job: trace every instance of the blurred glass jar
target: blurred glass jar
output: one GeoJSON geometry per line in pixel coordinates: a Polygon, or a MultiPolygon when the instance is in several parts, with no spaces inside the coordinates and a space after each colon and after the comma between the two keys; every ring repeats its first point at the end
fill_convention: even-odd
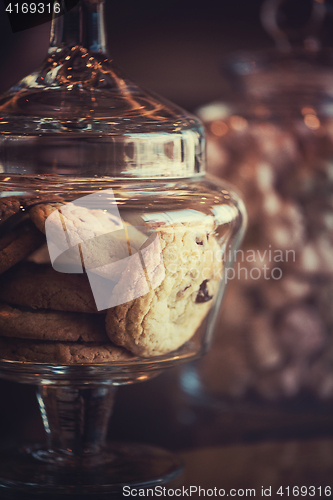
{"type": "Polygon", "coordinates": [[[197,112],[207,128],[208,171],[233,183],[242,192],[249,216],[249,228],[242,250],[236,252],[236,265],[229,273],[229,288],[225,300],[220,330],[209,356],[197,364],[197,369],[184,375],[183,386],[186,391],[209,401],[216,401],[231,397],[240,400],[252,395],[259,399],[280,401],[303,395],[327,400],[333,397],[333,258],[333,51],[318,49],[318,45],[307,43],[307,48],[251,54],[238,54],[227,61],[225,69],[235,88],[242,91],[232,100],[216,102],[203,107],[197,112]]]}

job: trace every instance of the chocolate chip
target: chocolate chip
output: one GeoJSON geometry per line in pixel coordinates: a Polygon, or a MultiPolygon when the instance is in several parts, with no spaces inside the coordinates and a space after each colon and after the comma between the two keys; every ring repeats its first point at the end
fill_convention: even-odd
{"type": "Polygon", "coordinates": [[[185,292],[185,291],[191,287],[191,285],[187,285],[185,288],[177,293],[177,299],[179,299],[183,297],[185,292]]]}
{"type": "Polygon", "coordinates": [[[204,280],[200,286],[196,299],[196,303],[203,303],[209,301],[214,297],[212,296],[210,296],[207,288],[207,284],[208,280],[204,280]]]}

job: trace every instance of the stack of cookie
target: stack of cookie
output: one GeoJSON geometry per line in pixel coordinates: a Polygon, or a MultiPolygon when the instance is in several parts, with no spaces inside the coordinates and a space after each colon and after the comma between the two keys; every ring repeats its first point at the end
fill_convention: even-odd
{"type": "Polygon", "coordinates": [[[5,359],[62,364],[79,363],[97,363],[115,361],[123,361],[133,358],[128,351],[111,343],[105,331],[105,314],[98,314],[88,280],[86,275],[64,274],[53,270],[50,264],[44,235],[41,229],[49,213],[57,208],[57,203],[40,204],[37,200],[8,197],[0,200],[0,326],[0,356],[5,359]]]}
{"type": "MultiPolygon", "coordinates": [[[[84,363],[125,362],[139,356],[151,356],[162,355],[179,348],[192,337],[213,304],[221,277],[221,260],[213,222],[177,224],[173,226],[161,224],[156,228],[162,260],[157,263],[156,248],[152,244],[145,252],[145,275],[151,279],[148,290],[140,290],[140,282],[136,281],[133,261],[129,260],[121,271],[113,291],[119,305],[108,309],[98,310],[87,274],[69,274],[52,269],[45,237],[45,221],[55,210],[60,212],[65,203],[60,197],[44,199],[8,197],[0,199],[0,358],[21,361],[61,364],[84,363]],[[131,300],[128,292],[128,282],[137,287],[136,299],[131,300]],[[174,259],[180,252],[186,261],[174,259]]],[[[130,246],[128,241],[118,241],[115,247],[112,242],[100,249],[98,236],[116,230],[118,222],[101,210],[80,207],[71,212],[66,224],[72,226],[77,244],[84,240],[89,241],[89,257],[93,263],[100,256],[104,263],[108,258],[121,259],[122,251],[130,246]]],[[[137,230],[134,251],[138,251],[142,242],[137,230]]]]}

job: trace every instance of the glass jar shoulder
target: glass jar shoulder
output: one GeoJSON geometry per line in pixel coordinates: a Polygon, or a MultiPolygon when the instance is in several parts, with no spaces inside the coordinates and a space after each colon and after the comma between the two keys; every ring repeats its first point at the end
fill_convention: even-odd
{"type": "Polygon", "coordinates": [[[35,199],[36,202],[56,198],[64,202],[70,202],[94,194],[101,200],[105,194],[105,200],[117,204],[120,209],[140,212],[144,211],[155,212],[181,212],[190,211],[214,216],[218,219],[224,218],[230,222],[240,217],[245,217],[245,209],[237,192],[227,183],[209,176],[202,176],[186,179],[116,179],[107,177],[97,178],[73,178],[65,176],[40,176],[10,175],[0,174],[0,198],[14,197],[18,199],[35,199]],[[107,195],[112,192],[112,199],[107,195]]]}

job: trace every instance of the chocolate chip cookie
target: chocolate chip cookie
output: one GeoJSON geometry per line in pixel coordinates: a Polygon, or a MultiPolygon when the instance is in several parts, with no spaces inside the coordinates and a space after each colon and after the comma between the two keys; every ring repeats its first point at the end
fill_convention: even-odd
{"type": "Polygon", "coordinates": [[[197,222],[154,227],[158,233],[165,275],[161,284],[155,288],[151,286],[157,273],[161,273],[161,267],[156,260],[156,248],[147,247],[144,259],[150,290],[137,299],[126,302],[128,295],[128,285],[141,287],[142,280],[136,279],[135,270],[131,261],[113,293],[123,297],[124,303],[108,310],[106,318],[106,330],[111,340],[118,345],[124,346],[136,355],[147,356],[161,355],[177,349],[193,336],[211,307],[218,290],[222,269],[222,260],[219,246],[213,231],[213,221],[208,218],[201,224],[197,222]]]}

